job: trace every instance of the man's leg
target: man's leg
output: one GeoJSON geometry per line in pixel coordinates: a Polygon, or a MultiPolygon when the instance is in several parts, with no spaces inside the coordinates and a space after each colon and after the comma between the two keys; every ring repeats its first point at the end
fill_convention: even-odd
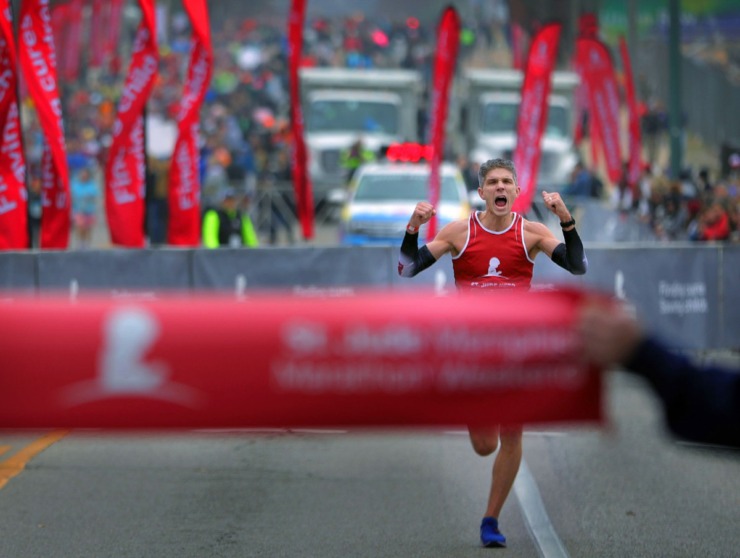
{"type": "Polygon", "coordinates": [[[498,518],[515,480],[521,462],[522,452],[522,430],[520,426],[516,428],[502,428],[500,435],[500,449],[494,461],[492,472],[492,482],[485,516],[498,518]]]}
{"type": "Polygon", "coordinates": [[[518,472],[522,455],[522,427],[507,427],[500,429],[496,427],[487,429],[470,429],[469,433],[474,450],[480,455],[484,456],[492,454],[498,447],[498,441],[500,437],[500,450],[495,459],[492,470],[492,480],[486,510],[481,528],[481,540],[485,546],[506,546],[505,538],[498,530],[498,518],[518,472]]]}

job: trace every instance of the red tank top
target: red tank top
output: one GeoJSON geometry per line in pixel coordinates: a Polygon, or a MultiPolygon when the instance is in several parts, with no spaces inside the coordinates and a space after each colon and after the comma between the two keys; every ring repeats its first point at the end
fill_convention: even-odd
{"type": "Polygon", "coordinates": [[[503,231],[492,231],[485,228],[479,220],[477,212],[473,211],[470,216],[466,242],[459,254],[452,258],[455,282],[458,289],[521,288],[529,288],[532,279],[534,262],[528,255],[523,235],[524,219],[515,212],[512,224],[503,231]]]}

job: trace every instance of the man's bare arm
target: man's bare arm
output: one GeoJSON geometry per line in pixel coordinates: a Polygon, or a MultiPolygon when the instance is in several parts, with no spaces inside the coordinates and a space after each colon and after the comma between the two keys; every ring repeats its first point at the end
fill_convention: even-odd
{"type": "Polygon", "coordinates": [[[452,245],[448,239],[450,235],[449,229],[450,225],[442,229],[432,241],[419,248],[418,244],[419,230],[422,225],[428,222],[436,212],[428,202],[419,202],[414,211],[405,232],[399,255],[398,272],[401,277],[412,277],[434,264],[440,257],[452,249],[452,245]]]}

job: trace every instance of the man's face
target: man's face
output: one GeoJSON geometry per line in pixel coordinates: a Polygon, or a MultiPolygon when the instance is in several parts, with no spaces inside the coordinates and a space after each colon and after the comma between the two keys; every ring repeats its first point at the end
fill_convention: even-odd
{"type": "Polygon", "coordinates": [[[497,215],[507,215],[511,210],[514,202],[519,194],[520,190],[514,179],[513,174],[508,170],[501,168],[494,168],[488,172],[482,186],[478,188],[479,195],[486,203],[487,209],[497,215]]]}
{"type": "Polygon", "coordinates": [[[237,204],[236,203],[236,198],[233,196],[226,196],[223,200],[223,206],[224,210],[228,211],[232,211],[236,209],[237,204]]]}

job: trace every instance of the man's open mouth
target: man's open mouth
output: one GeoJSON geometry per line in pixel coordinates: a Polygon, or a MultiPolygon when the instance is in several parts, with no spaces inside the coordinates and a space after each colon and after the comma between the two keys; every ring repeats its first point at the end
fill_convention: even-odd
{"type": "Polygon", "coordinates": [[[506,206],[508,201],[506,197],[507,196],[496,196],[494,200],[494,205],[495,203],[496,207],[500,207],[502,208],[506,206]]]}

